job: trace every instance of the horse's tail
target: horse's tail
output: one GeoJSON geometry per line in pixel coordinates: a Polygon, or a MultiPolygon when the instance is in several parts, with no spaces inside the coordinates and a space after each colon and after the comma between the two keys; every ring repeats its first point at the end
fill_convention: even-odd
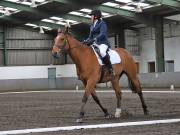
{"type": "Polygon", "coordinates": [[[138,93],[136,92],[141,91],[141,88],[139,80],[137,74],[137,67],[135,61],[130,53],[128,52],[124,49],[121,48],[116,50],[118,51],[120,56],[121,56],[122,62],[122,67],[123,73],[125,73],[128,79],[129,88],[131,89],[133,93],[138,93]]]}

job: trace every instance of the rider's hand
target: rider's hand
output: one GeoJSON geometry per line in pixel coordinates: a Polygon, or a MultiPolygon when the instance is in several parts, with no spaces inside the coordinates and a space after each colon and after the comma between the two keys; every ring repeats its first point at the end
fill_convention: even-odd
{"type": "Polygon", "coordinates": [[[88,42],[85,40],[80,43],[85,44],[88,42]]]}
{"type": "Polygon", "coordinates": [[[81,43],[88,45],[88,46],[92,45],[95,40],[93,39],[87,39],[89,40],[85,40],[81,43]]]}

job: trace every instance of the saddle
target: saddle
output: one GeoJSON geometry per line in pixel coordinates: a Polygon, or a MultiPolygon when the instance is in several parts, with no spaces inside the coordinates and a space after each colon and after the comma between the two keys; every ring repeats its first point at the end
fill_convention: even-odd
{"type": "MultiPolygon", "coordinates": [[[[109,53],[111,63],[114,64],[119,64],[121,61],[121,59],[119,55],[116,51],[109,48],[107,51],[108,55],[109,53]]],[[[97,58],[100,65],[104,65],[101,54],[100,55],[100,51],[98,47],[94,45],[91,45],[91,47],[93,50],[97,58]]]]}
{"type": "MultiPolygon", "coordinates": [[[[112,64],[118,64],[116,63],[112,63],[112,60],[110,58],[112,57],[110,57],[110,52],[109,54],[110,49],[108,47],[106,54],[107,55],[103,58],[100,53],[100,49],[95,45],[93,45],[91,46],[94,51],[94,52],[96,55],[100,65],[101,65],[101,75],[99,81],[99,83],[102,83],[103,81],[104,76],[106,76],[106,74],[113,74],[113,73],[112,69],[113,70],[112,64]],[[109,59],[110,60],[111,60],[111,63],[110,63],[109,59]],[[106,58],[109,57],[108,59],[106,58]]],[[[118,55],[119,56],[116,51],[114,51],[116,56],[118,55]]],[[[120,62],[120,57],[118,57],[119,59],[119,64],[120,62]]],[[[111,55],[115,55],[113,54],[111,54],[111,55]]],[[[111,76],[115,77],[113,75],[111,76]]],[[[111,51],[113,51],[112,49],[111,51]]],[[[116,62],[118,62],[117,60],[116,62]]]]}

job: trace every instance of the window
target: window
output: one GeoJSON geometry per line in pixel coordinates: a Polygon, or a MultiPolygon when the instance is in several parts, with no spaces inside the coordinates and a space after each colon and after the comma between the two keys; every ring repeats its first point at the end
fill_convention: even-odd
{"type": "Polygon", "coordinates": [[[169,60],[165,62],[165,71],[168,72],[174,72],[174,61],[173,60],[169,60]]]}
{"type": "Polygon", "coordinates": [[[148,72],[150,73],[155,72],[155,62],[148,62],[148,72]]]}

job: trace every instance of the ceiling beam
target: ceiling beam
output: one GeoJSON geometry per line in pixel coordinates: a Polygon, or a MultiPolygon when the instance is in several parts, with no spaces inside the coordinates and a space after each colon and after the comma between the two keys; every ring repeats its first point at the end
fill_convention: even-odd
{"type": "MultiPolygon", "coordinates": [[[[43,5],[38,6],[37,8],[33,8],[28,5],[25,5],[9,1],[0,1],[0,6],[9,7],[14,8],[19,10],[28,12],[33,14],[37,14],[43,17],[41,18],[43,18],[49,15],[46,13],[48,12],[42,11],[38,8],[43,5]]],[[[48,4],[52,2],[57,1],[60,3],[67,4],[69,4],[69,2],[66,2],[69,0],[53,0],[45,4],[48,4]]]]}
{"type": "MultiPolygon", "coordinates": [[[[90,20],[87,18],[74,15],[69,14],[65,15],[66,14],[60,15],[59,14],[61,13],[56,13],[52,11],[48,11],[48,13],[45,11],[41,11],[40,9],[36,8],[31,8],[30,6],[19,4],[13,2],[7,1],[0,1],[0,5],[3,6],[7,7],[16,8],[16,9],[28,12],[32,14],[37,14],[41,16],[43,18],[41,19],[52,17],[50,16],[54,16],[66,19],[70,19],[75,20],[79,22],[88,23],[90,23],[90,20]]],[[[66,1],[68,0],[54,0],[51,2],[55,1],[58,2],[62,2],[66,4],[67,4],[71,3],[66,1]]]]}
{"type": "Polygon", "coordinates": [[[63,17],[61,18],[68,19],[78,21],[78,22],[90,24],[91,23],[90,19],[82,16],[83,17],[79,16],[70,14],[65,14],[60,16],[63,17]]]}
{"type": "Polygon", "coordinates": [[[165,6],[167,6],[174,9],[179,10],[180,10],[180,1],[174,0],[147,0],[145,1],[151,2],[158,3],[156,4],[161,4],[165,6]]]}
{"type": "Polygon", "coordinates": [[[80,6],[78,2],[77,3],[78,0],[75,1],[71,0],[72,1],[68,0],[50,0],[53,1],[65,4],[69,5],[67,4],[78,6],[80,6]]]}
{"type": "Polygon", "coordinates": [[[148,17],[144,16],[141,14],[130,11],[117,8],[109,7],[110,6],[100,5],[102,6],[97,6],[93,8],[98,9],[102,11],[117,15],[119,15],[130,20],[132,20],[136,22],[142,23],[150,26],[154,26],[154,24],[153,20],[149,15],[148,17]]]}
{"type": "Polygon", "coordinates": [[[0,17],[0,22],[5,21],[12,22],[17,25],[21,24],[30,23],[35,24],[39,26],[44,26],[49,27],[53,29],[63,28],[65,26],[63,25],[52,23],[45,22],[41,21],[35,22],[30,22],[18,19],[11,16],[2,16],[4,17],[0,17]]]}
{"type": "MultiPolygon", "coordinates": [[[[66,19],[70,19],[75,20],[79,22],[88,23],[90,23],[90,19],[88,18],[78,16],[74,15],[67,14],[61,15],[56,15],[60,13],[55,13],[52,11],[48,12],[42,11],[37,8],[32,8],[29,6],[15,3],[7,1],[0,1],[0,5],[7,7],[10,7],[15,8],[20,10],[29,12],[33,14],[37,14],[41,16],[43,17],[41,18],[48,18],[52,16],[55,16],[60,17],[66,19]]],[[[102,6],[102,5],[100,6],[94,6],[93,9],[99,9],[105,12],[108,12],[112,14],[119,15],[128,19],[132,20],[136,22],[142,23],[150,26],[154,26],[154,24],[151,18],[150,17],[146,17],[142,15],[135,13],[134,12],[121,9],[111,7],[107,6],[102,6]]],[[[53,0],[53,1],[49,1],[51,2],[55,1],[58,2],[65,4],[74,4],[74,2],[66,0],[53,0]]],[[[149,0],[152,1],[154,0],[149,0]]]]}
{"type": "MultiPolygon", "coordinates": [[[[67,14],[69,15],[59,15],[59,13],[55,13],[52,11],[48,11],[48,15],[45,11],[42,11],[37,8],[32,8],[26,5],[19,4],[7,1],[0,1],[0,5],[15,8],[20,10],[29,12],[33,14],[38,14],[44,18],[48,18],[52,16],[53,16],[61,17],[65,19],[70,19],[75,20],[79,22],[88,23],[90,23],[90,19],[88,18],[67,14]]],[[[104,6],[100,5],[102,6],[96,6],[92,7],[95,9],[99,9],[103,11],[118,15],[122,16],[128,19],[148,25],[152,26],[154,25],[150,18],[148,16],[148,18],[138,14],[134,13],[134,12],[121,9],[119,9],[107,6],[104,6]]],[[[54,0],[50,2],[52,2],[54,1],[65,4],[74,4],[74,2],[66,0],[54,0]]]]}
{"type": "Polygon", "coordinates": [[[5,7],[9,7],[17,9],[24,11],[35,13],[37,12],[37,9],[35,8],[31,8],[30,6],[16,3],[15,2],[5,1],[1,0],[0,3],[1,6],[5,7]]]}
{"type": "Polygon", "coordinates": [[[15,24],[26,23],[22,20],[18,19],[11,16],[6,16],[2,14],[1,18],[0,16],[0,21],[4,21],[13,22],[15,24]]]}

